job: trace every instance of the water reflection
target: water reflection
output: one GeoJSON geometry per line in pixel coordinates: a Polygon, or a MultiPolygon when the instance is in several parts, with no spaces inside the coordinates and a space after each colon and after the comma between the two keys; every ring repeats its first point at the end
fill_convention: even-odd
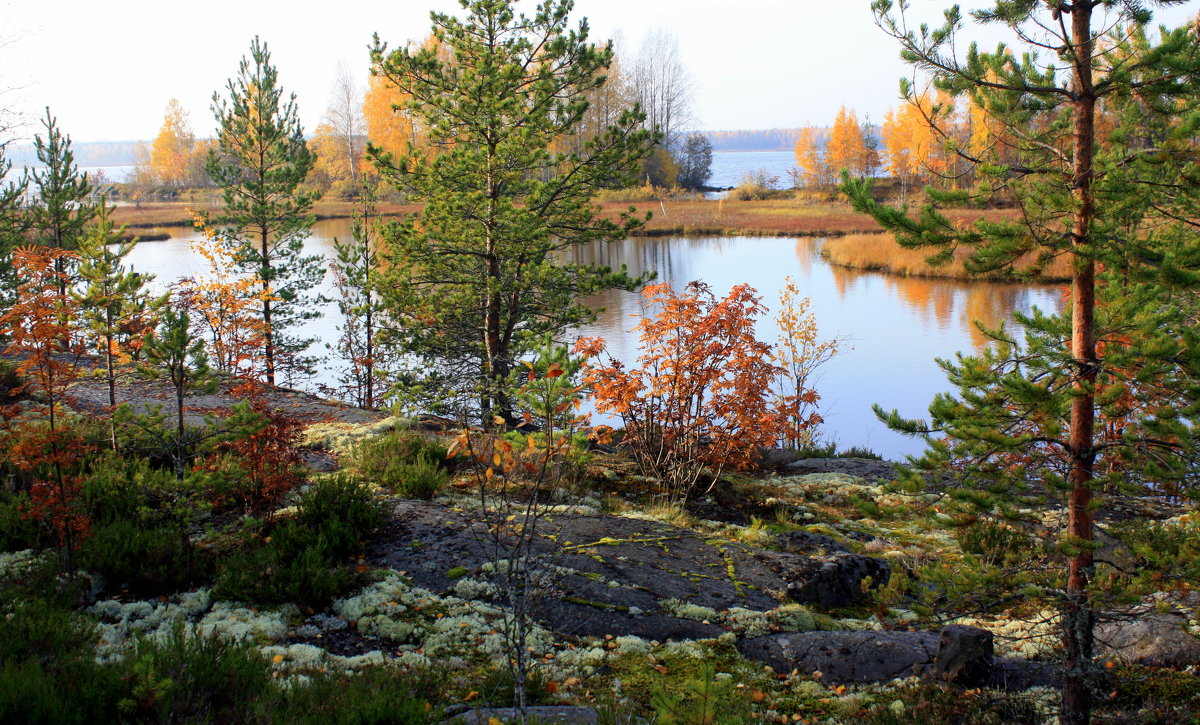
{"type": "MultiPolygon", "coordinates": [[[[970,320],[975,318],[994,328],[1014,310],[1057,309],[1059,288],[894,277],[832,268],[819,256],[820,240],[781,238],[728,237],[720,238],[638,238],[610,245],[571,250],[569,258],[575,262],[615,266],[626,264],[632,274],[655,271],[659,279],[678,287],[699,278],[721,296],[735,284],[747,283],[759,290],[770,308],[777,304],[777,292],[790,275],[809,298],[823,335],[846,338],[848,349],[819,372],[817,382],[827,438],[844,445],[865,445],[892,459],[920,451],[920,444],[890,432],[876,420],[869,407],[875,402],[909,416],[921,416],[934,394],[948,387],[934,357],[952,357],[956,351],[979,350],[986,342],[970,320]]],[[[587,303],[603,310],[595,323],[577,331],[581,335],[605,337],[613,354],[629,362],[637,358],[636,339],[628,334],[641,310],[639,294],[611,291],[588,298],[587,303]]],[[[131,258],[138,270],[158,273],[160,286],[201,271],[203,262],[189,251],[186,237],[138,245],[131,258]]],[[[350,230],[348,219],[320,221],[305,249],[333,260],[333,237],[347,238],[350,230]]],[[[309,333],[325,341],[336,341],[337,309],[331,303],[309,333]]],[[[777,331],[769,319],[759,325],[759,336],[772,341],[777,331]]],[[[328,275],[323,291],[333,292],[328,275]]]]}

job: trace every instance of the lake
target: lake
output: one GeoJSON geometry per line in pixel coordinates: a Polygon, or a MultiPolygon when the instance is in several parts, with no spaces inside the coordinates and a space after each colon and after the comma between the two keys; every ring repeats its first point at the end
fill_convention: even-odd
{"type": "Polygon", "coordinates": [[[713,153],[711,166],[712,174],[708,182],[708,186],[721,188],[738,186],[745,175],[764,171],[768,178],[776,177],[775,188],[791,188],[791,181],[786,173],[796,165],[793,151],[727,151],[713,153]]]}
{"type": "MultiPolygon", "coordinates": [[[[747,283],[759,290],[769,308],[778,305],[777,293],[789,275],[810,299],[823,337],[844,337],[846,350],[816,373],[815,388],[820,393],[824,440],[847,446],[866,446],[894,461],[920,451],[921,443],[892,432],[876,420],[870,408],[874,402],[909,416],[922,416],[934,394],[949,389],[934,357],[952,357],[956,351],[980,351],[985,341],[971,321],[976,318],[994,326],[1014,310],[1057,309],[1062,292],[1056,287],[906,278],[834,268],[818,255],[823,240],[755,237],[681,238],[634,238],[606,247],[574,250],[575,261],[628,266],[633,273],[652,271],[678,288],[692,280],[703,280],[721,297],[735,284],[747,283]]],[[[637,293],[609,292],[588,299],[590,305],[605,308],[596,323],[572,334],[604,337],[615,356],[630,362],[636,359],[636,338],[628,334],[640,309],[637,293]]],[[[158,287],[205,271],[203,259],[190,252],[188,236],[138,244],[128,259],[138,271],[158,274],[158,287]]],[[[332,238],[349,236],[349,220],[329,220],[318,223],[306,247],[333,259],[332,238]]],[[[314,321],[308,333],[325,342],[338,339],[336,305],[329,305],[324,318],[314,321]]],[[[759,337],[772,342],[777,331],[768,319],[759,324],[759,337]]],[[[330,382],[336,377],[333,362],[322,372],[330,382]]],[[[325,293],[331,296],[333,288],[327,275],[325,293]]]]}

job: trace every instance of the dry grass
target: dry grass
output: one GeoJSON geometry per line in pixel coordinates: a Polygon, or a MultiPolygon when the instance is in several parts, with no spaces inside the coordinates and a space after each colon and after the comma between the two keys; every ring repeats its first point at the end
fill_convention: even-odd
{"type": "MultiPolygon", "coordinates": [[[[220,213],[220,204],[210,200],[193,202],[189,201],[144,203],[139,207],[125,204],[114,209],[112,216],[117,225],[127,225],[132,229],[167,227],[192,227],[193,211],[204,211],[215,216],[220,213]]],[[[340,218],[351,218],[359,206],[352,201],[317,202],[313,210],[319,219],[340,218]]],[[[379,213],[385,216],[398,216],[415,213],[420,210],[420,206],[383,203],[377,205],[379,213]]]]}
{"type": "MultiPolygon", "coordinates": [[[[847,204],[837,202],[816,204],[789,199],[743,201],[731,200],[695,200],[633,203],[640,215],[651,213],[651,219],[642,233],[655,236],[676,235],[827,236],[877,230],[878,226],[870,217],[854,212],[847,204]]],[[[628,208],[628,204],[606,203],[602,205],[604,213],[614,216],[628,208]]]]}
{"type": "MultiPolygon", "coordinates": [[[[877,270],[903,276],[972,279],[980,278],[965,271],[963,261],[968,251],[961,248],[955,258],[944,265],[933,267],[925,259],[936,250],[928,249],[907,249],[900,246],[891,234],[853,234],[826,240],[820,252],[833,265],[854,269],[877,270]]],[[[1041,281],[1052,282],[1069,279],[1070,273],[1068,262],[1063,256],[1052,262],[1041,277],[1041,281]]],[[[1002,274],[994,273],[981,277],[987,279],[1002,279],[1002,274]]]]}
{"type": "MultiPolygon", "coordinates": [[[[847,203],[827,194],[804,193],[800,198],[756,200],[750,201],[687,198],[641,199],[633,202],[617,201],[610,197],[599,204],[604,215],[614,218],[633,205],[639,215],[651,214],[651,220],[639,234],[650,236],[688,235],[736,236],[786,236],[831,237],[845,235],[868,235],[881,229],[870,217],[853,211],[847,203]]],[[[219,203],[211,199],[195,201],[145,203],[141,207],[121,206],[114,210],[114,222],[136,229],[191,226],[191,210],[203,210],[215,215],[220,212],[219,203]]],[[[350,201],[321,201],[313,209],[318,218],[350,218],[357,205],[350,201]]],[[[379,204],[379,212],[385,216],[398,216],[420,212],[420,205],[379,204]]],[[[969,222],[982,216],[993,218],[1004,216],[1010,212],[990,210],[949,213],[951,219],[969,222]]]]}

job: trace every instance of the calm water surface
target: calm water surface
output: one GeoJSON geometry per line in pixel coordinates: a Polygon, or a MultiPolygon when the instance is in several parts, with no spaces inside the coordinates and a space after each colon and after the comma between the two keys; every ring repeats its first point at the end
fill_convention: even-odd
{"type": "MultiPolygon", "coordinates": [[[[976,319],[993,326],[1015,310],[1056,309],[1061,292],[1056,288],[900,278],[831,268],[819,255],[821,240],[776,238],[636,238],[607,247],[575,250],[575,261],[629,266],[632,272],[656,271],[660,280],[680,288],[690,280],[703,280],[721,297],[735,284],[747,283],[758,289],[769,307],[777,306],[778,292],[789,275],[810,299],[823,337],[844,337],[846,351],[818,371],[816,383],[825,420],[823,436],[843,446],[864,445],[893,460],[920,451],[920,443],[893,433],[876,420],[870,408],[875,402],[909,416],[922,416],[934,394],[949,389],[934,357],[952,357],[956,351],[978,351],[985,342],[970,320],[976,319]]],[[[637,357],[635,337],[628,334],[640,310],[638,294],[610,291],[588,299],[589,304],[605,308],[596,323],[575,334],[604,337],[615,356],[632,363],[637,357]]],[[[190,251],[187,236],[167,241],[140,243],[129,257],[136,270],[158,274],[157,286],[206,271],[202,259],[190,251]]],[[[307,250],[333,258],[332,238],[349,236],[348,220],[319,222],[307,250]]],[[[324,318],[313,323],[310,333],[325,342],[338,339],[336,306],[330,305],[324,318]]],[[[770,319],[759,324],[759,336],[771,342],[778,332],[770,319]]],[[[330,383],[336,375],[330,362],[323,378],[330,383]]],[[[327,276],[325,294],[333,294],[327,276]]]]}

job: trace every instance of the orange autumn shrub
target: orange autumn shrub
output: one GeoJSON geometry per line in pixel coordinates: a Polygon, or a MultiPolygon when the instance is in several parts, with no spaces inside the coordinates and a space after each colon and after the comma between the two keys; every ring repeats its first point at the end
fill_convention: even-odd
{"type": "Polygon", "coordinates": [[[672,501],[684,500],[704,476],[714,482],[725,469],[750,469],[758,464],[761,452],[787,436],[796,401],[772,391],[772,384],[785,370],[772,362],[772,346],[757,339],[753,324],[766,310],[755,290],[747,285],[736,285],[725,298],[718,300],[706,284],[691,281],[680,293],[663,284],[648,286],[642,291],[647,308],[657,308],[656,314],[645,314],[637,325],[642,349],[637,368],[627,370],[623,363],[609,356],[603,365],[598,359],[606,353],[603,340],[587,337],[578,341],[576,350],[587,357],[584,382],[593,392],[597,411],[618,414],[624,427],[624,439],[643,473],[662,480],[672,501]]]}

